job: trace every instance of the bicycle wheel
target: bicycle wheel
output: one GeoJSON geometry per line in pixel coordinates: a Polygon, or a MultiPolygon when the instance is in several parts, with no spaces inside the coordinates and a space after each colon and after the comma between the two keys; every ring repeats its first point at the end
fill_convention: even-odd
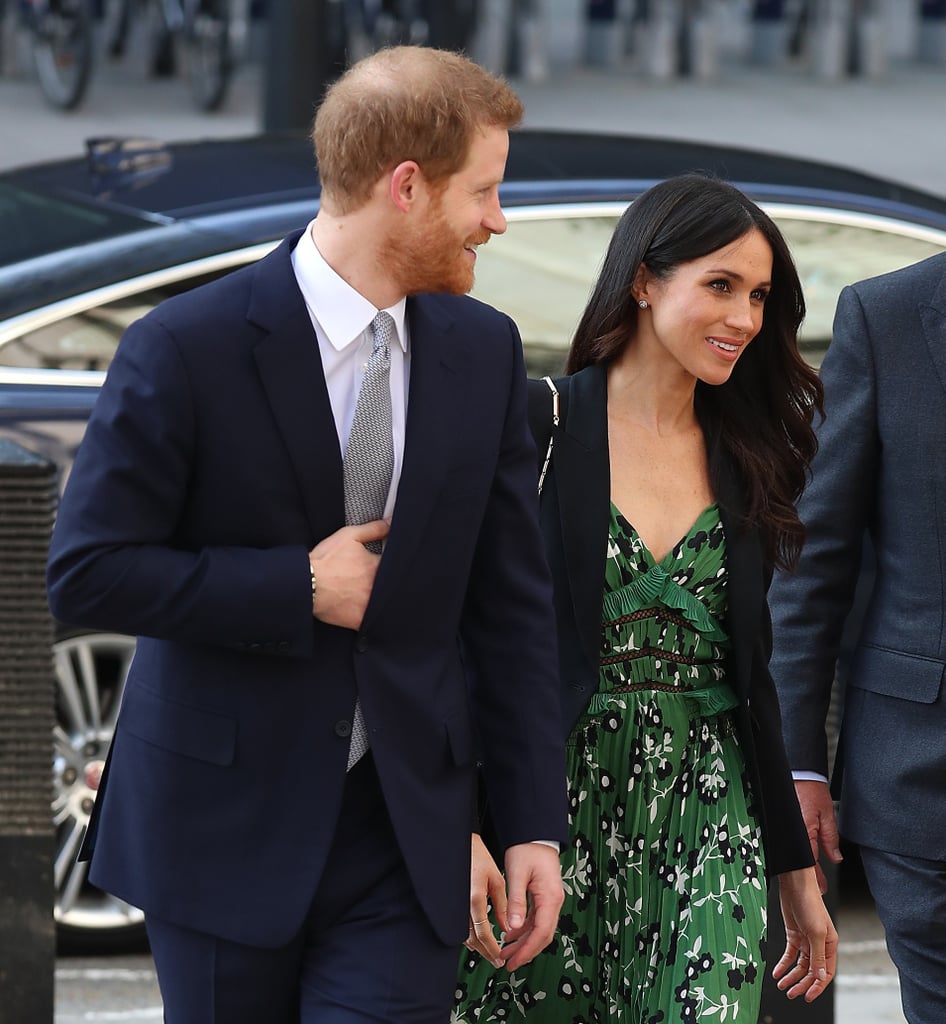
{"type": "Polygon", "coordinates": [[[56,107],[65,110],[74,109],[82,100],[91,75],[93,60],[93,17],[89,0],[32,0],[31,35],[32,57],[42,91],[47,100],[56,107]]]}
{"type": "Polygon", "coordinates": [[[206,111],[218,110],[225,99],[233,67],[232,52],[230,42],[230,24],[228,0],[193,0],[192,13],[187,27],[186,36],[189,72],[192,94],[199,109],[206,111]]]}

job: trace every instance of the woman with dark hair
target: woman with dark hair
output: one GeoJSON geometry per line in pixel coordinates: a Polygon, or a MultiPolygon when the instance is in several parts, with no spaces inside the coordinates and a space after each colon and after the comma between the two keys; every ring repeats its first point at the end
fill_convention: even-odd
{"type": "Polygon", "coordinates": [[[507,974],[490,966],[514,955],[516,930],[500,948],[487,917],[489,897],[496,925],[508,932],[500,875],[479,837],[474,835],[475,891],[468,949],[461,962],[455,1023],[516,1021],[649,1024],[719,1020],[756,1024],[765,962],[766,875],[777,876],[788,944],[774,974],[790,998],[816,999],[835,973],[837,934],[824,907],[783,747],[777,699],[767,666],[771,643],[766,593],[773,568],[795,564],[804,535],[795,508],[816,444],[811,422],[822,401],[819,378],[797,354],[796,335],[805,311],[800,283],[785,241],[771,219],[736,188],[712,178],[684,174],[647,190],[622,216],[569,352],[565,378],[531,383],[531,417],[541,464],[541,517],[555,588],[563,705],[568,734],[571,846],[562,852],[566,899],[554,944],[530,965],[507,974]]]}

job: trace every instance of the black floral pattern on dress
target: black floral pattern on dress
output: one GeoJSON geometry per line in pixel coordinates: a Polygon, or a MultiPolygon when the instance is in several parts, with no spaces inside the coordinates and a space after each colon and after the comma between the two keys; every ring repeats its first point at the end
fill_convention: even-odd
{"type": "Polygon", "coordinates": [[[647,576],[661,595],[652,606],[634,607],[631,621],[605,621],[602,630],[602,659],[598,693],[568,741],[568,798],[572,843],[561,855],[566,897],[555,942],[529,965],[511,974],[465,954],[461,959],[454,1024],[527,1021],[531,1024],[756,1024],[763,974],[766,901],[763,852],[742,756],[728,711],[706,695],[726,695],[725,668],[728,640],[720,627],[726,616],[725,540],[716,505],[709,507],[665,559],[656,565],[630,524],[612,507],[605,592],[614,594],[647,576]],[[621,688],[642,682],[662,687],[622,692],[621,688]]]}

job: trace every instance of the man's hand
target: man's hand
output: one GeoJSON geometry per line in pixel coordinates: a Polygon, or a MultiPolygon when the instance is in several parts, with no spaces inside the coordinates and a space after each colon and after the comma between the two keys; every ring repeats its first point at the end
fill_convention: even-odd
{"type": "Polygon", "coordinates": [[[549,846],[541,843],[526,843],[513,846],[506,851],[505,860],[507,888],[507,915],[509,927],[505,932],[501,956],[508,970],[512,971],[528,963],[552,941],[558,922],[558,917],[564,898],[558,851],[549,846]]]}
{"type": "Polygon", "coordinates": [[[381,556],[370,552],[364,546],[366,542],[383,540],[389,532],[389,523],[379,520],[362,525],[344,527],[325,538],[309,552],[309,558],[316,581],[316,591],[313,603],[313,616],[326,623],[354,630],[360,628],[371,593],[381,556]]]}
{"type": "Polygon", "coordinates": [[[827,879],[818,861],[822,852],[832,863],[839,864],[843,859],[839,846],[839,834],[831,794],[827,783],[809,780],[796,780],[795,789],[811,845],[812,853],[816,861],[816,871],[819,888],[822,894],[827,893],[827,879]]]}
{"type": "Polygon", "coordinates": [[[501,948],[493,930],[493,925],[489,917],[491,906],[495,917],[495,923],[503,933],[508,930],[506,890],[502,874],[479,835],[474,833],[472,837],[472,853],[470,903],[470,926],[469,937],[464,943],[469,950],[478,952],[496,967],[503,967],[505,962],[501,956],[501,948]]]}

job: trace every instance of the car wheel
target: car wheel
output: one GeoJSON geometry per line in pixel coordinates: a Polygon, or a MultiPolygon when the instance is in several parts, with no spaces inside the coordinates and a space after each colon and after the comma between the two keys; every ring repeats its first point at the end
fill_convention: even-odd
{"type": "Polygon", "coordinates": [[[59,941],[65,952],[116,951],[140,947],[144,939],[143,912],[91,885],[87,879],[88,864],[76,860],[88,823],[115,725],[127,674],[135,648],[135,639],[121,634],[69,632],[60,634],[53,645],[56,689],[56,724],[54,730],[53,797],[52,810],[56,839],[54,868],[55,912],[59,941]]]}

